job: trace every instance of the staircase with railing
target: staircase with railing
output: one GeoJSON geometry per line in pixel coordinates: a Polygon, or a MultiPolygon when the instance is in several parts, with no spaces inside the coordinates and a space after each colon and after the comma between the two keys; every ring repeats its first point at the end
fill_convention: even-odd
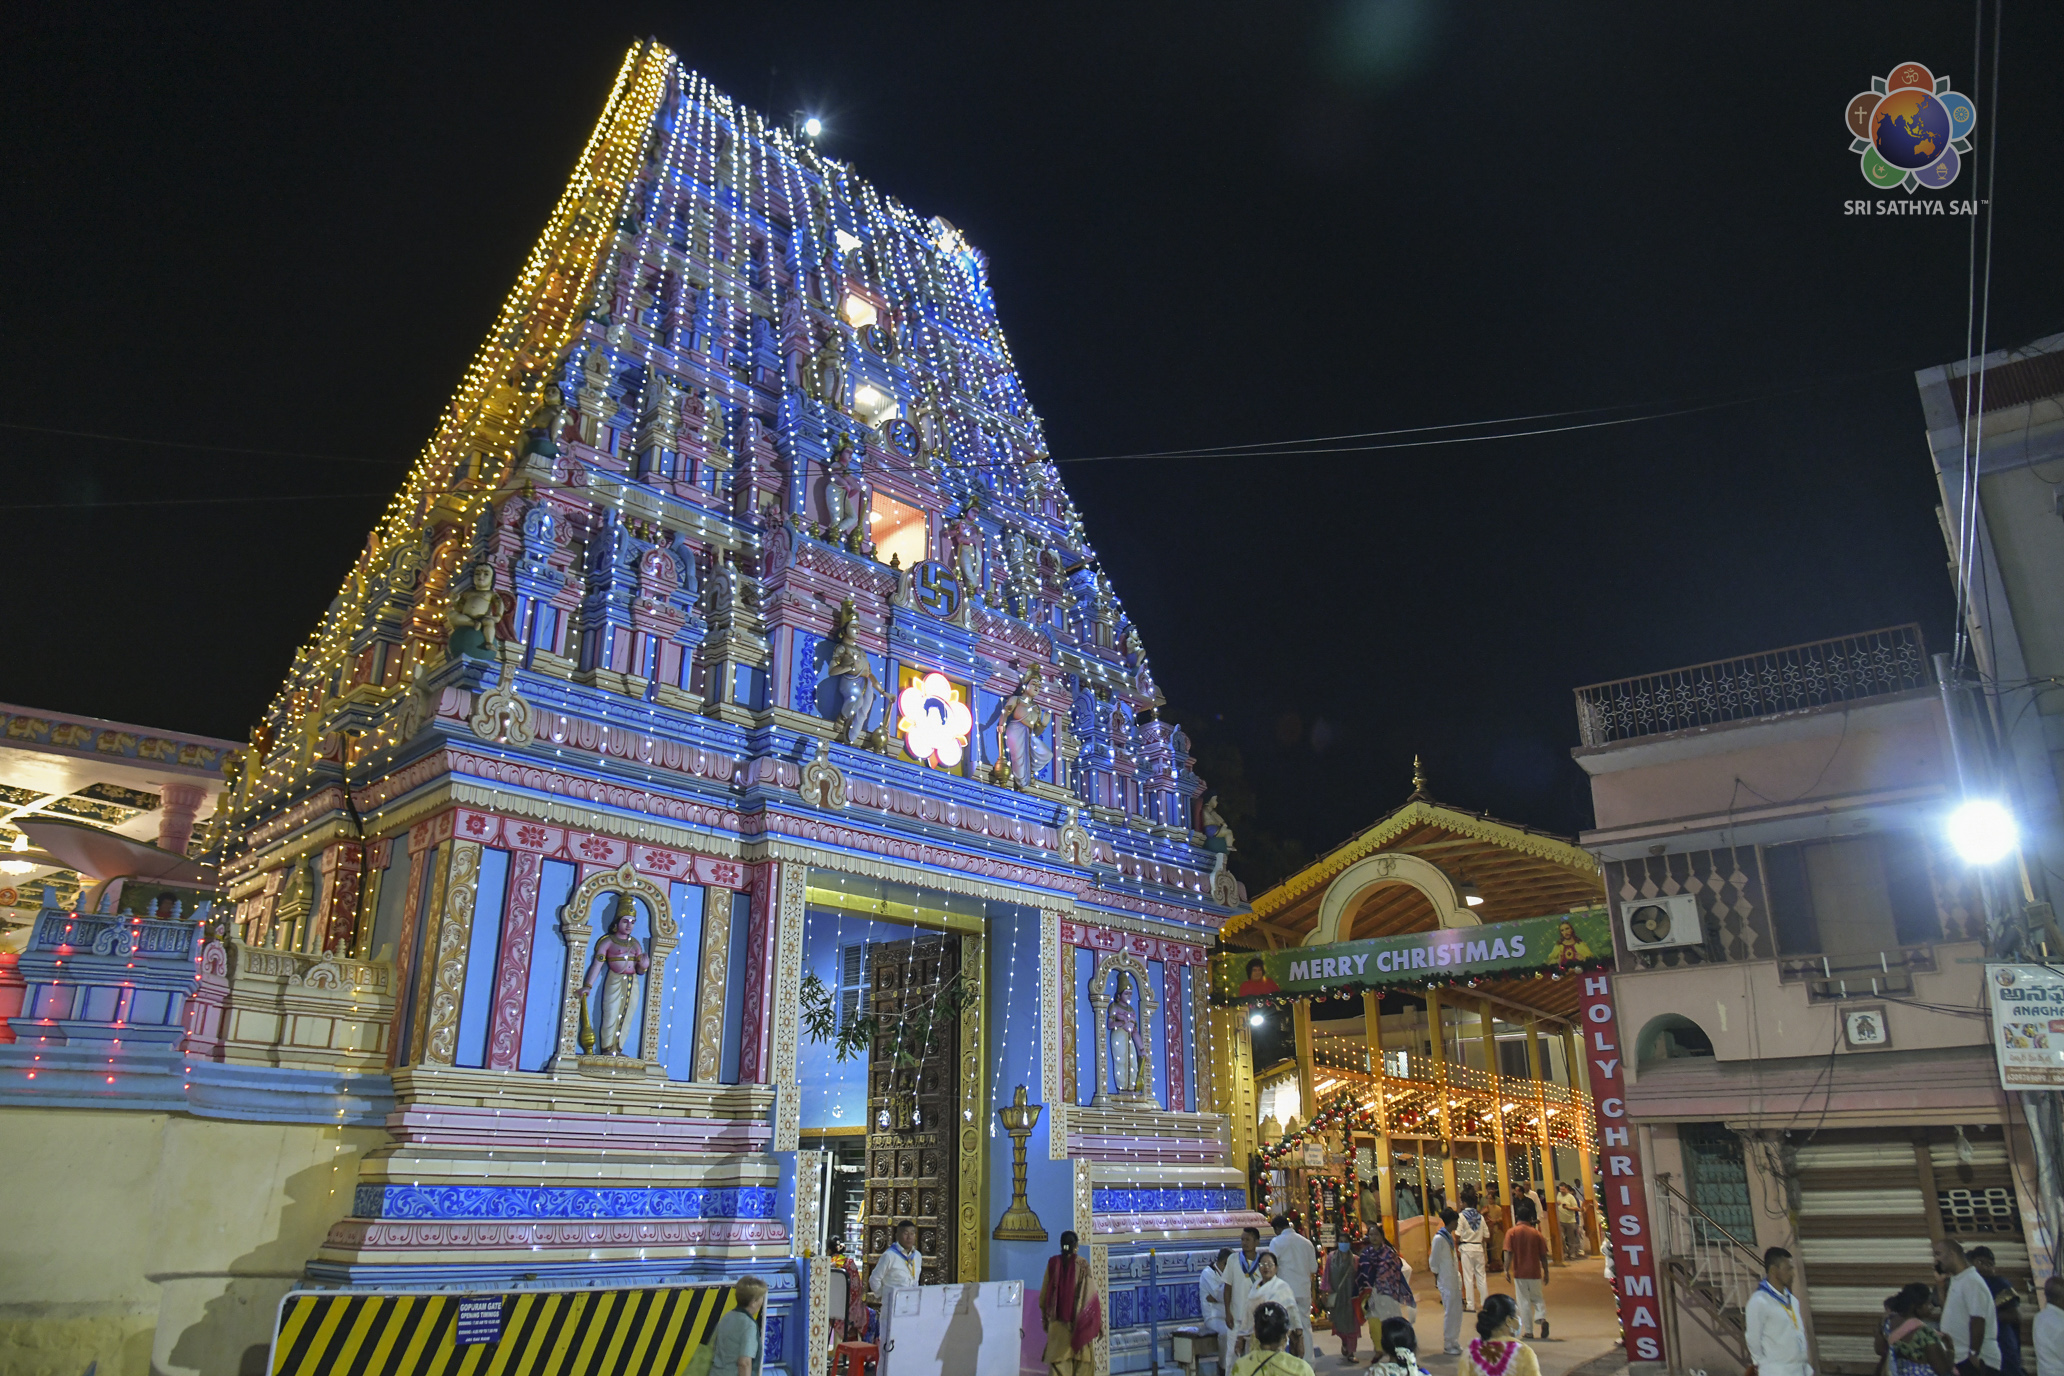
{"type": "Polygon", "coordinates": [[[1763,1276],[1761,1260],[1751,1247],[1728,1232],[1672,1184],[1669,1173],[1657,1173],[1659,1207],[1654,1220],[1658,1253],[1679,1315],[1688,1316],[1745,1367],[1749,1360],[1745,1334],[1745,1307],[1763,1276]]]}

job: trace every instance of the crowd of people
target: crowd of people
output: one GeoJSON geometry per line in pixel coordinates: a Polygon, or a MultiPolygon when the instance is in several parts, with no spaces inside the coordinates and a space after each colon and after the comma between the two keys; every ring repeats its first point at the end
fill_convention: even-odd
{"type": "MultiPolygon", "coordinates": [[[[1313,1244],[1280,1213],[1271,1220],[1272,1237],[1264,1247],[1259,1227],[1244,1229],[1239,1249],[1225,1248],[1199,1276],[1200,1302],[1205,1325],[1217,1334],[1221,1371],[1239,1376],[1313,1376],[1309,1360],[1319,1354],[1311,1319],[1315,1300],[1323,1304],[1343,1360],[1355,1362],[1366,1326],[1374,1376],[1418,1376],[1417,1300],[1411,1287],[1412,1267],[1379,1229],[1357,1242],[1343,1235],[1323,1262],[1313,1244]]],[[[1486,1256],[1489,1229],[1472,1185],[1462,1190],[1462,1210],[1442,1207],[1427,1259],[1442,1308],[1442,1352],[1462,1358],[1460,1376],[1536,1376],[1538,1368],[1523,1339],[1549,1337],[1544,1291],[1550,1249],[1531,1196],[1516,1198],[1503,1238],[1504,1262],[1518,1298],[1488,1290],[1486,1256]],[[1476,1337],[1462,1344],[1463,1315],[1474,1311],[1476,1337]]],[[[1074,1232],[1065,1232],[1041,1282],[1039,1304],[1046,1341],[1042,1356],[1055,1376],[1086,1376],[1093,1368],[1093,1345],[1104,1329],[1099,1301],[1074,1232]]],[[[857,1265],[835,1244],[831,1261],[847,1275],[848,1305],[830,1318],[835,1337],[872,1337],[876,1316],[863,1297],[921,1283],[923,1263],[913,1222],[901,1221],[862,1288],[857,1265]]],[[[728,1361],[716,1369],[732,1376],[728,1361]]]]}
{"type": "MultiPolygon", "coordinates": [[[[2052,1277],[2044,1283],[2045,1304],[2033,1322],[2034,1371],[2025,1364],[2020,1333],[2022,1293],[1996,1270],[1995,1253],[1984,1245],[1967,1248],[1954,1237],[1934,1243],[1936,1280],[1912,1282],[1886,1298],[1874,1343],[1884,1376],[2064,1376],[2064,1278],[2052,1277]]],[[[1772,1246],[1763,1256],[1765,1275],[1745,1307],[1745,1322],[1752,1376],[1812,1376],[1807,1337],[1791,1287],[1795,1277],[1795,1262],[1789,1250],[1772,1246]]]]}
{"type": "MultiPolygon", "coordinates": [[[[1372,1229],[1358,1242],[1343,1235],[1324,1260],[1281,1213],[1270,1221],[1275,1236],[1264,1247],[1258,1227],[1244,1230],[1240,1249],[1227,1248],[1199,1276],[1203,1323],[1217,1334],[1222,1370],[1236,1376],[1264,1370],[1268,1376],[1306,1376],[1319,1352],[1310,1320],[1315,1295],[1323,1306],[1344,1361],[1355,1362],[1366,1326],[1373,1371],[1397,1365],[1402,1350],[1406,1376],[1416,1370],[1416,1300],[1411,1284],[1412,1268],[1380,1230],[1372,1229]],[[1284,1317],[1280,1333],[1266,1316],[1278,1310],[1284,1317]]],[[[1443,1207],[1428,1249],[1428,1265],[1442,1306],[1440,1351],[1480,1365],[1484,1376],[1527,1376],[1534,1358],[1515,1354],[1527,1339],[1550,1336],[1544,1291],[1550,1250],[1534,1201],[1525,1194],[1516,1200],[1503,1239],[1504,1264],[1518,1298],[1489,1292],[1486,1253],[1490,1230],[1473,1185],[1462,1189],[1462,1210],[1443,1207]],[[1476,1338],[1463,1343],[1464,1315],[1475,1312],[1476,1338]]]]}

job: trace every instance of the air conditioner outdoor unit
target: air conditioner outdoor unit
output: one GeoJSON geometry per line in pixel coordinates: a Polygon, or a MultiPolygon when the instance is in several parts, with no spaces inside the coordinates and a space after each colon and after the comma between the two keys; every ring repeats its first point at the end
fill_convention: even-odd
{"type": "Polygon", "coordinates": [[[1683,894],[1636,900],[1622,905],[1623,930],[1630,949],[1637,951],[1701,945],[1705,939],[1695,895],[1683,894]]]}

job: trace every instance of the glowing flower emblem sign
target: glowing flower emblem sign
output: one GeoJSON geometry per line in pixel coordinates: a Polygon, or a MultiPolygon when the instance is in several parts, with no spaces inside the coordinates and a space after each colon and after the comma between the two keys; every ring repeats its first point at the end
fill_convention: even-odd
{"type": "Polygon", "coordinates": [[[910,753],[916,758],[948,769],[958,766],[962,760],[973,723],[972,709],[961,699],[958,688],[936,671],[927,673],[901,690],[897,699],[900,716],[897,729],[910,753]]]}
{"type": "Polygon", "coordinates": [[[1940,190],[1952,184],[1960,173],[1961,156],[1972,152],[1971,136],[1976,128],[1976,106],[1966,97],[1950,89],[1949,77],[1936,78],[1921,63],[1902,63],[1886,78],[1872,78],[1871,90],[1851,98],[1844,115],[1852,136],[1851,151],[1860,154],[1862,175],[1873,187],[1940,190]]]}

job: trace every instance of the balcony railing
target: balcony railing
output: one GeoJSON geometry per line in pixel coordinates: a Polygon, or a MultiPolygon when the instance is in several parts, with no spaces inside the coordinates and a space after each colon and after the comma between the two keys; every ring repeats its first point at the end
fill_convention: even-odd
{"type": "Polygon", "coordinates": [[[1590,747],[1717,724],[1860,701],[1929,686],[1933,680],[1920,627],[1909,624],[1574,689],[1582,746],[1590,747]]]}
{"type": "Polygon", "coordinates": [[[1778,960],[1780,979],[1784,983],[1806,982],[1810,1001],[1816,1002],[1889,995],[1911,995],[1914,991],[1912,973],[1935,971],[1936,965],[1932,946],[1913,946],[1894,950],[1856,954],[1790,957],[1778,960]]]}

